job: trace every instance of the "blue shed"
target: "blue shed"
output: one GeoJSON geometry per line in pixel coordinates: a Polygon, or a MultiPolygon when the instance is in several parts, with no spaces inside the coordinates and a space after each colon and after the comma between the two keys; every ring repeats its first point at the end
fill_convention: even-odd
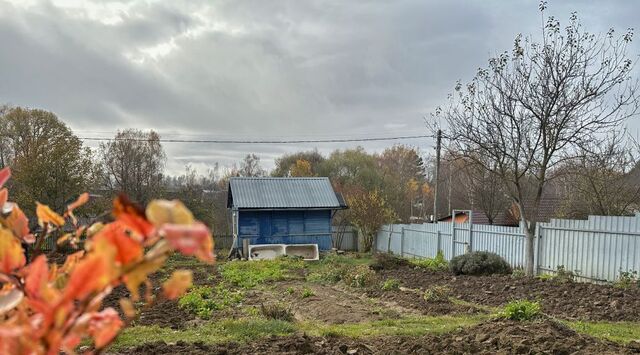
{"type": "Polygon", "coordinates": [[[233,228],[233,234],[238,237],[236,247],[242,246],[242,239],[249,239],[249,244],[317,244],[320,250],[331,250],[331,221],[335,210],[347,208],[343,198],[335,192],[328,178],[324,177],[286,178],[264,177],[235,177],[230,179],[227,206],[232,210],[233,228]]]}

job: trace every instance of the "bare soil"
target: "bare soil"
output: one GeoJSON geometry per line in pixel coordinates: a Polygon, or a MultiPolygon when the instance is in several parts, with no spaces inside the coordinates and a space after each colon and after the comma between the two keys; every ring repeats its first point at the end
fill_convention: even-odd
{"type": "Polygon", "coordinates": [[[404,337],[384,337],[369,339],[354,339],[339,337],[311,337],[304,335],[295,335],[284,337],[269,337],[245,344],[231,343],[215,345],[200,343],[191,344],[180,342],[171,345],[161,342],[146,344],[128,350],[120,354],[249,354],[253,353],[268,354],[543,354],[629,354],[640,353],[640,343],[634,342],[626,346],[581,335],[553,321],[545,321],[529,323],[521,323],[509,321],[490,321],[473,327],[439,335],[428,335],[416,338],[404,337]]]}
{"type": "Polygon", "coordinates": [[[619,321],[640,321],[640,288],[621,289],[608,285],[601,285],[574,282],[562,283],[551,280],[543,280],[528,278],[513,278],[507,275],[475,276],[455,276],[447,271],[435,272],[409,266],[402,266],[389,269],[383,269],[378,271],[383,278],[396,278],[406,287],[424,290],[435,285],[447,285],[451,290],[454,297],[470,302],[490,306],[501,306],[515,299],[539,300],[545,313],[558,317],[568,319],[619,321]]]}

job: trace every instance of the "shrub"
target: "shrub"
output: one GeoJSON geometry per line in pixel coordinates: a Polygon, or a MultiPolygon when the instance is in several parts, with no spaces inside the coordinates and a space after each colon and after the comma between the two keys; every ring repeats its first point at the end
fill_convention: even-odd
{"type": "Polygon", "coordinates": [[[640,287],[640,279],[637,271],[624,271],[620,270],[620,275],[618,279],[614,284],[615,287],[622,288],[626,289],[635,286],[640,287]]]}
{"type": "Polygon", "coordinates": [[[454,257],[450,263],[450,270],[456,275],[464,274],[465,275],[479,275],[502,274],[511,274],[512,270],[509,264],[500,256],[494,253],[483,251],[477,251],[454,257]]]}
{"type": "Polygon", "coordinates": [[[343,278],[343,281],[348,285],[352,287],[367,287],[375,284],[376,279],[376,275],[374,271],[370,269],[367,265],[358,265],[348,269],[343,278]]]}
{"type": "Polygon", "coordinates": [[[442,270],[446,270],[450,264],[445,260],[442,250],[439,250],[435,258],[417,259],[412,259],[410,262],[411,264],[421,268],[423,268],[435,271],[442,270]]]}
{"type": "Polygon", "coordinates": [[[289,307],[279,303],[275,303],[267,305],[261,304],[260,312],[265,318],[290,322],[294,320],[294,315],[289,307]]]}
{"type": "Polygon", "coordinates": [[[383,282],[381,289],[384,291],[396,290],[399,289],[400,283],[397,279],[391,278],[388,279],[383,282]]]}
{"type": "Polygon", "coordinates": [[[451,296],[451,290],[446,286],[433,286],[426,290],[423,296],[424,299],[429,302],[445,302],[449,301],[449,297],[451,296]]]}
{"type": "Polygon", "coordinates": [[[500,315],[504,318],[512,320],[521,321],[525,321],[532,320],[539,317],[541,313],[541,308],[539,303],[526,300],[517,300],[508,303],[504,308],[500,315]]]}
{"type": "Polygon", "coordinates": [[[302,298],[306,298],[311,297],[315,295],[314,291],[309,288],[307,288],[305,287],[302,292],[301,296],[302,298]]]}

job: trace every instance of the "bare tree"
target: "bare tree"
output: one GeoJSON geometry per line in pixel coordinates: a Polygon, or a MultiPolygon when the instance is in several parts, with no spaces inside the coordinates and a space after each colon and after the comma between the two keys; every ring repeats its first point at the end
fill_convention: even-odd
{"type": "Polygon", "coordinates": [[[629,215],[639,208],[640,200],[640,174],[637,157],[633,154],[636,150],[633,143],[624,139],[624,134],[617,132],[608,137],[606,141],[590,143],[584,147],[582,157],[563,166],[558,173],[560,185],[564,186],[566,198],[562,210],[564,215],[576,218],[582,218],[590,214],[603,215],[629,215]]]}
{"type": "MultiPolygon", "coordinates": [[[[579,153],[578,147],[603,139],[602,134],[638,111],[638,81],[630,79],[634,62],[627,56],[627,48],[632,38],[631,30],[621,36],[616,36],[613,30],[598,36],[585,31],[574,12],[568,26],[563,29],[555,18],[548,17],[543,28],[541,44],[521,35],[516,37],[512,54],[504,53],[490,59],[488,67],[480,69],[474,79],[466,86],[458,84],[444,115],[450,131],[454,151],[476,161],[482,168],[499,176],[508,194],[518,208],[520,217],[526,231],[526,271],[528,275],[534,275],[534,236],[543,189],[550,177],[549,172],[560,163],[575,158],[579,153]]],[[[542,2],[539,10],[544,11],[546,3],[542,2]]]]}
{"type": "Polygon", "coordinates": [[[113,193],[123,192],[140,203],[145,204],[153,197],[160,195],[163,184],[163,174],[166,158],[159,136],[155,131],[145,132],[133,129],[129,129],[122,131],[118,131],[114,139],[100,145],[100,153],[104,186],[113,193]]]}
{"type": "Polygon", "coordinates": [[[248,177],[261,177],[266,176],[266,171],[261,167],[260,162],[260,158],[255,154],[247,154],[241,163],[240,168],[237,172],[239,176],[248,177]]]}

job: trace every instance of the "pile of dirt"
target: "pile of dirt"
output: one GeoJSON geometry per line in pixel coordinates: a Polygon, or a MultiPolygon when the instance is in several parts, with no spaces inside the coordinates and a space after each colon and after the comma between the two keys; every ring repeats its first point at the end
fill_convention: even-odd
{"type": "Polygon", "coordinates": [[[457,304],[446,300],[441,302],[428,301],[424,299],[423,295],[415,292],[398,290],[388,291],[384,291],[376,289],[367,290],[367,296],[380,300],[386,303],[395,304],[405,309],[413,310],[420,314],[432,316],[441,315],[468,314],[476,314],[485,313],[487,312],[479,308],[467,305],[457,304]]]}
{"type": "Polygon", "coordinates": [[[304,335],[295,335],[284,337],[270,337],[254,341],[247,344],[230,343],[217,345],[209,345],[201,343],[190,344],[182,342],[171,344],[160,342],[142,345],[125,351],[120,354],[248,354],[252,353],[269,354],[454,354],[494,354],[498,353],[519,354],[547,353],[558,354],[626,354],[640,353],[640,343],[632,343],[626,346],[581,335],[555,322],[547,321],[531,323],[521,323],[510,321],[491,321],[466,329],[439,335],[429,335],[418,338],[400,337],[388,337],[368,339],[355,339],[339,337],[311,337],[304,335]]]}
{"type": "Polygon", "coordinates": [[[457,276],[445,271],[438,272],[408,267],[404,267],[394,270],[380,270],[381,277],[399,279],[403,286],[424,290],[435,285],[445,285],[451,289],[454,297],[470,302],[491,306],[501,306],[515,299],[522,299],[539,300],[545,313],[555,316],[570,319],[619,321],[640,321],[640,288],[621,289],[608,285],[600,285],[574,282],[566,283],[561,283],[550,280],[543,280],[532,278],[515,278],[503,275],[481,276],[457,276]]]}

